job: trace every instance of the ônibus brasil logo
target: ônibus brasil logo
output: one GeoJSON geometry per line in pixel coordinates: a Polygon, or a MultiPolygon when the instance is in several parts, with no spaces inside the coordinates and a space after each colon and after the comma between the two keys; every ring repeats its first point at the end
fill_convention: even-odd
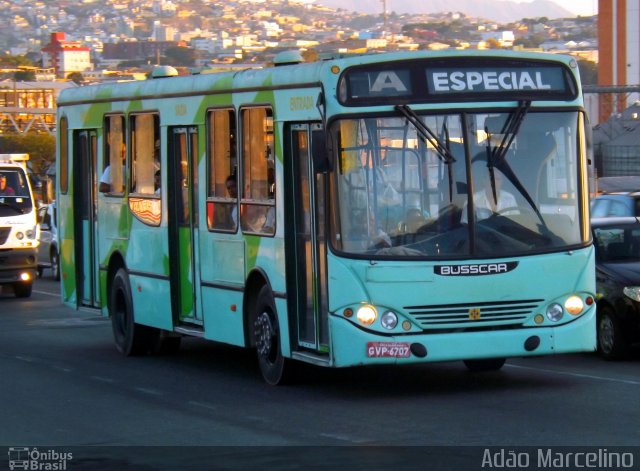
{"type": "Polygon", "coordinates": [[[58,471],[67,469],[67,462],[73,459],[72,453],[68,452],[61,452],[50,449],[44,450],[36,448],[22,447],[9,447],[8,453],[9,463],[9,469],[13,470],[17,469],[45,471],[58,471]]]}

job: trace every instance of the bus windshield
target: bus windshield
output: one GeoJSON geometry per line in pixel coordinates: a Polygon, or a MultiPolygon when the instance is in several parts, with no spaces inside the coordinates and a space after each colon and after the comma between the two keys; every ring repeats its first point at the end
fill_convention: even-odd
{"type": "Polygon", "coordinates": [[[418,114],[406,106],[398,106],[398,116],[338,120],[330,127],[338,153],[332,176],[332,210],[331,239],[334,250],[350,255],[372,258],[495,258],[561,250],[585,242],[580,229],[579,158],[579,111],[542,111],[530,109],[524,102],[514,109],[457,114],[418,114]]]}
{"type": "Polygon", "coordinates": [[[0,167],[0,217],[12,216],[29,213],[33,210],[33,203],[31,198],[26,173],[19,168],[4,168],[0,167]]]}

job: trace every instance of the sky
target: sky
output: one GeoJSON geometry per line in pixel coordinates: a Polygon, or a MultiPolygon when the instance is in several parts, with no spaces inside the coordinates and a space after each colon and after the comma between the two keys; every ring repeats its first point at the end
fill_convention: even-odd
{"type": "MultiPolygon", "coordinates": [[[[572,12],[577,15],[585,16],[589,16],[597,14],[598,4],[598,0],[551,0],[555,3],[559,5],[567,10],[572,12]]],[[[532,0],[512,0],[519,2],[529,2],[532,0]]]]}

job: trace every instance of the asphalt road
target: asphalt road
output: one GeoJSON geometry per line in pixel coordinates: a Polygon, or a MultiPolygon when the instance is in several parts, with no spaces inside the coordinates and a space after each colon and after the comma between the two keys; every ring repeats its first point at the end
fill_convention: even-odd
{"type": "MultiPolygon", "coordinates": [[[[66,469],[204,469],[195,464],[208,459],[214,445],[219,466],[206,469],[249,469],[293,462],[290,454],[317,459],[309,464],[285,469],[341,468],[342,458],[351,463],[350,469],[374,469],[385,462],[388,450],[419,459],[428,450],[432,469],[455,469],[451,460],[467,459],[481,467],[484,448],[585,446],[598,449],[640,445],[640,354],[626,362],[608,363],[592,353],[509,360],[501,372],[471,373],[459,362],[392,368],[384,367],[331,370],[307,366],[296,385],[273,388],[262,382],[253,352],[197,339],[185,339],[179,353],[170,356],[122,357],[113,346],[110,322],[93,311],[75,311],[61,304],[57,284],[46,277],[37,281],[31,299],[17,299],[7,290],[0,295],[0,404],[0,445],[76,450],[76,457],[66,469]],[[441,457],[446,467],[433,466],[441,457]],[[147,455],[146,464],[135,463],[147,455]]],[[[640,466],[640,455],[635,448],[635,470],[640,466]]]]}

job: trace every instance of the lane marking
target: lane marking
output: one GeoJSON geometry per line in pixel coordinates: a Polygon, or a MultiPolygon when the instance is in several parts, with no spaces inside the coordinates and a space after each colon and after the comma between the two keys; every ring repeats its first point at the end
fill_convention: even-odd
{"type": "Polygon", "coordinates": [[[335,440],[352,443],[367,443],[370,441],[369,440],[362,438],[359,439],[350,437],[345,435],[339,434],[323,433],[318,434],[323,437],[328,438],[335,440]]]}
{"type": "Polygon", "coordinates": [[[22,361],[29,362],[36,362],[39,361],[33,358],[16,355],[15,358],[22,361]]]}
{"type": "Polygon", "coordinates": [[[163,392],[157,390],[139,387],[135,387],[134,390],[147,394],[156,395],[156,396],[160,396],[164,394],[163,392]]]}
{"type": "Polygon", "coordinates": [[[507,363],[505,366],[516,368],[532,370],[548,373],[554,373],[554,374],[570,376],[582,378],[599,380],[603,381],[616,382],[625,384],[636,385],[640,385],[640,381],[628,380],[613,378],[599,376],[580,373],[575,373],[542,368],[532,367],[510,364],[507,363]]]}
{"type": "Polygon", "coordinates": [[[219,406],[213,405],[211,404],[194,401],[188,401],[188,404],[195,406],[204,408],[215,411],[219,410],[219,406]]]}
{"type": "Polygon", "coordinates": [[[33,293],[36,293],[45,295],[53,297],[60,297],[60,293],[54,293],[38,290],[32,290],[33,293]]]}
{"type": "Polygon", "coordinates": [[[90,380],[91,379],[106,383],[114,383],[114,380],[111,378],[102,377],[98,376],[90,376],[90,380]]]}

